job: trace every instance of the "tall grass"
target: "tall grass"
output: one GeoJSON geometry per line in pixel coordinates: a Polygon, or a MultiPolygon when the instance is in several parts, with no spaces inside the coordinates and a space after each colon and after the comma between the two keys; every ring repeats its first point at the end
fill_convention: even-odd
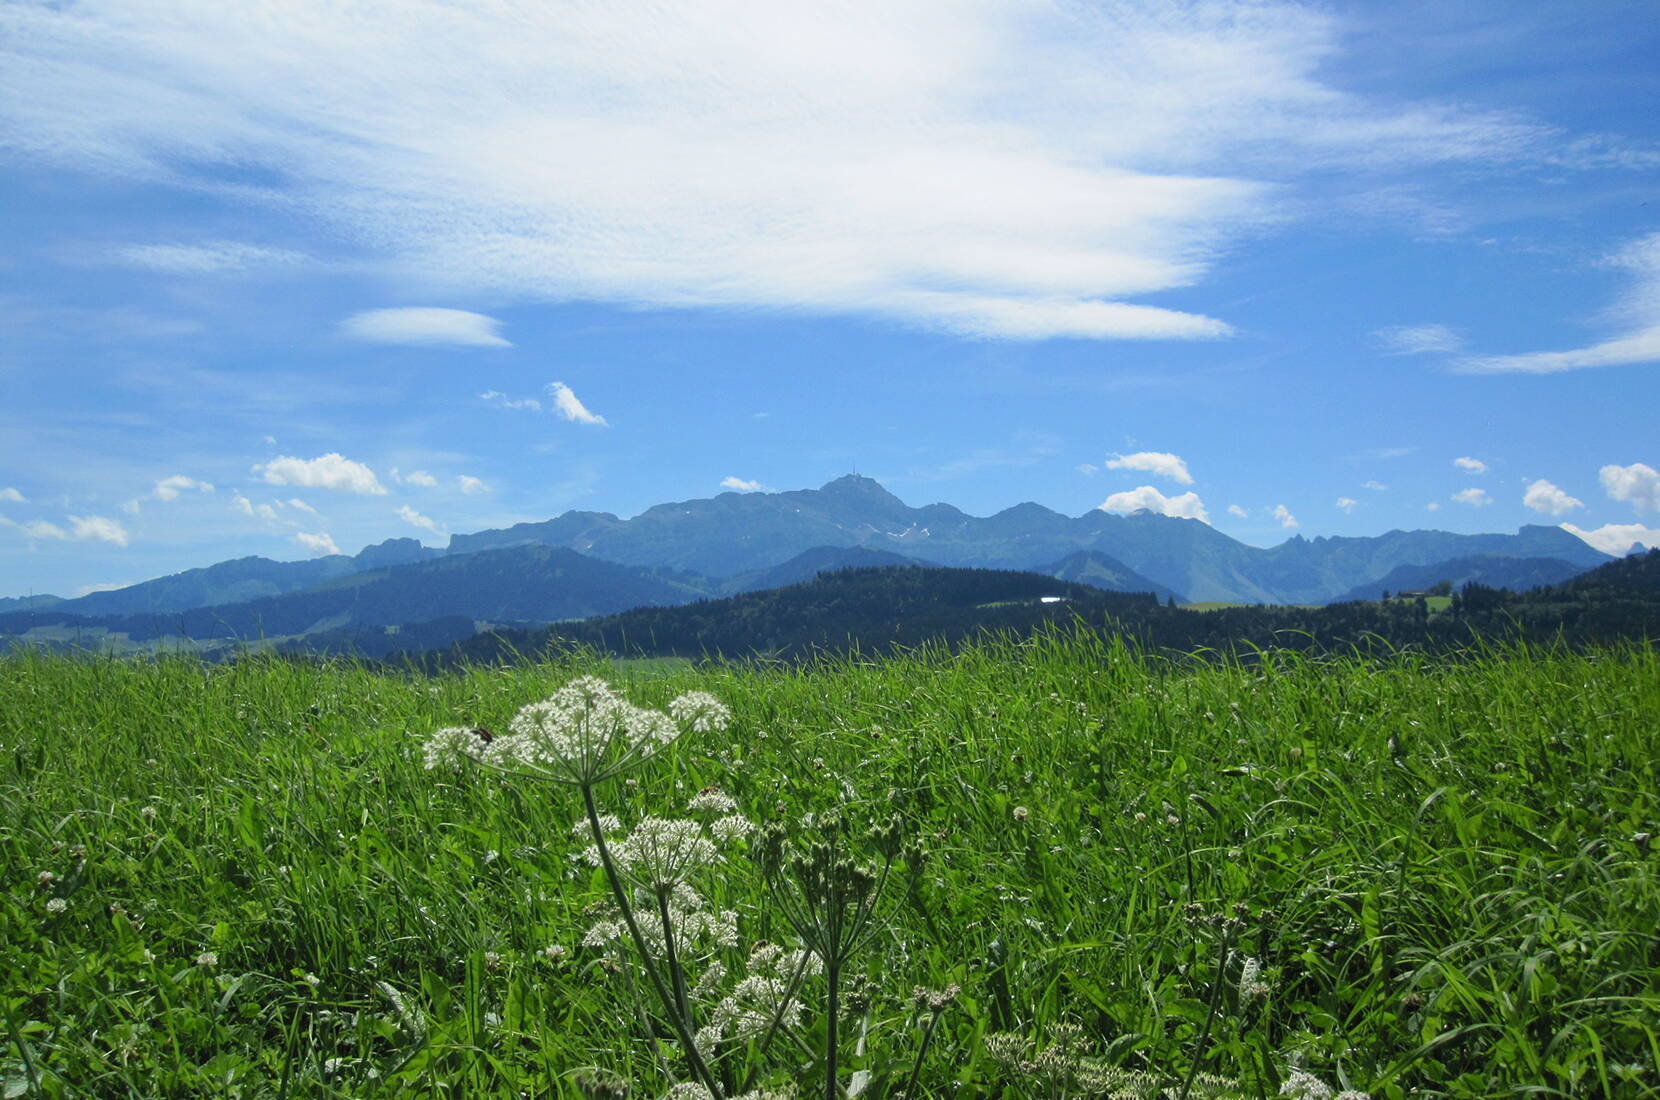
{"type": "MultiPolygon", "coordinates": [[[[855,656],[803,667],[610,668],[597,659],[418,678],[338,663],[73,660],[25,654],[0,661],[0,1071],[6,1096],[576,1096],[614,1078],[651,1097],[671,1084],[612,956],[581,945],[589,908],[608,894],[571,829],[585,814],[577,792],[496,775],[425,771],[420,741],[437,726],[494,726],[580,672],[611,675],[639,701],[659,706],[686,689],[710,690],[735,712],[731,731],[683,739],[607,793],[623,817],[674,811],[703,786],[720,785],[754,817],[789,824],[835,809],[858,821],[900,813],[911,851],[842,995],[842,1074],[875,1094],[972,1096],[1072,1095],[1145,1081],[1177,1093],[1276,1096],[1294,1067],[1375,1096],[1660,1096],[1660,704],[1660,659],[1642,647],[1574,655],[1510,647],[1439,664],[1405,655],[1383,662],[1274,656],[1250,664],[1167,662],[1088,636],[1056,635],[878,660],[855,656]],[[912,994],[954,983],[963,995],[935,1014],[912,994]]],[[[717,901],[742,913],[748,939],[781,939],[754,878],[732,874],[717,901]]],[[[800,1081],[821,1080],[821,1032],[798,1043],[800,1081]]]]}

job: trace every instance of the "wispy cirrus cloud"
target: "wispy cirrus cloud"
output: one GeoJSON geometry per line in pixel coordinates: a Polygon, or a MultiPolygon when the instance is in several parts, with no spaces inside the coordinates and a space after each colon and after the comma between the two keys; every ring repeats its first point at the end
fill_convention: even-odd
{"type": "Polygon", "coordinates": [[[1455,369],[1469,373],[1514,373],[1545,374],[1601,367],[1660,362],[1660,232],[1641,238],[1606,259],[1605,264],[1631,272],[1631,286],[1607,314],[1619,332],[1611,338],[1576,349],[1468,357],[1455,362],[1455,369]]]}
{"type": "Polygon", "coordinates": [[[1442,324],[1426,324],[1413,326],[1397,326],[1379,330],[1373,335],[1391,355],[1450,354],[1462,350],[1465,345],[1465,339],[1454,330],[1442,324]]]}
{"type": "Polygon", "coordinates": [[[253,245],[240,242],[219,240],[195,244],[159,244],[126,246],[113,251],[110,257],[120,264],[164,274],[191,276],[201,276],[243,272],[258,269],[292,267],[307,263],[308,257],[299,252],[253,245]]]}
{"type": "MultiPolygon", "coordinates": [[[[0,6],[0,126],[26,154],[154,183],[214,188],[312,213],[422,282],[518,300],[593,300],[664,307],[752,307],[889,317],[911,325],[984,338],[1203,339],[1228,335],[1227,321],[1138,300],[1202,281],[1231,244],[1282,216],[1280,182],[1338,166],[1383,177],[1408,166],[1564,155],[1543,126],[1446,105],[1367,98],[1325,80],[1345,26],[1325,9],[1291,2],[1075,5],[1000,3],[681,5],[582,3],[537,7],[485,0],[464,6],[429,0],[342,5],[296,0],[271,20],[207,0],[86,0],[75,5],[0,6]],[[235,165],[237,184],[214,173],[235,165]]],[[[369,324],[366,338],[502,346],[489,325],[437,333],[407,316],[369,324]]],[[[198,268],[228,261],[202,251],[144,254],[151,264],[198,268]]]]}

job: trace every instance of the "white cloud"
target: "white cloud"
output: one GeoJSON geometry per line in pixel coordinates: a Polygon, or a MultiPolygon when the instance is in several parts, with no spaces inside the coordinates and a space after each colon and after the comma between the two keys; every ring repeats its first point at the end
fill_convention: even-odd
{"type": "Polygon", "coordinates": [[[19,503],[26,503],[27,499],[20,491],[12,487],[7,487],[0,490],[0,501],[19,503]]]}
{"type": "Polygon", "coordinates": [[[184,475],[174,475],[156,482],[152,495],[157,499],[163,501],[171,501],[177,499],[181,492],[191,490],[210,494],[216,490],[211,483],[194,479],[184,475]]]}
{"type": "Polygon", "coordinates": [[[1639,513],[1651,510],[1660,511],[1660,472],[1642,463],[1636,463],[1629,466],[1604,465],[1599,472],[1599,478],[1609,497],[1613,499],[1632,503],[1639,513]]]}
{"type": "Polygon", "coordinates": [[[1193,484],[1193,479],[1184,461],[1178,455],[1158,452],[1140,452],[1128,455],[1114,455],[1105,462],[1106,467],[1112,469],[1127,469],[1150,473],[1187,485],[1193,484]]]}
{"type": "Polygon", "coordinates": [[[1523,502],[1526,507],[1545,515],[1560,516],[1576,508],[1583,507],[1583,502],[1571,496],[1546,479],[1539,479],[1530,484],[1524,493],[1523,502]]]}
{"type": "Polygon", "coordinates": [[[463,310],[429,307],[404,307],[371,310],[358,313],[342,322],[342,331],[350,337],[367,342],[413,345],[433,345],[495,347],[511,347],[511,343],[499,335],[500,323],[491,317],[463,310]]]}
{"type": "Polygon", "coordinates": [[[1358,505],[1358,501],[1341,495],[1335,502],[1335,507],[1347,514],[1352,514],[1355,509],[1358,505]]]}
{"type": "Polygon", "coordinates": [[[1288,529],[1298,527],[1300,523],[1285,505],[1279,504],[1272,510],[1272,515],[1282,528],[1288,529]]]}
{"type": "Polygon", "coordinates": [[[195,245],[150,245],[125,247],[114,251],[114,258],[122,264],[164,274],[183,275],[209,275],[243,271],[254,268],[294,266],[306,262],[307,257],[300,253],[287,250],[261,247],[239,242],[221,240],[195,245]]]}
{"type": "Polygon", "coordinates": [[[1232,504],[1227,507],[1227,512],[1234,517],[1241,519],[1247,519],[1249,514],[1247,510],[1236,504],[1232,504]]]}
{"type": "Polygon", "coordinates": [[[1451,494],[1450,499],[1455,502],[1475,507],[1483,507],[1491,504],[1492,500],[1485,489],[1477,488],[1468,488],[1451,494]]]}
{"type": "Polygon", "coordinates": [[[1486,473],[1489,468],[1486,463],[1471,457],[1460,457],[1452,460],[1452,464],[1462,471],[1477,475],[1486,473]]]}
{"type": "Polygon", "coordinates": [[[591,413],[582,403],[568,386],[560,381],[547,385],[547,391],[553,399],[555,410],[559,416],[566,420],[594,426],[609,426],[604,417],[591,413]]]}
{"type": "Polygon", "coordinates": [[[419,469],[401,477],[401,482],[423,488],[436,488],[439,481],[431,474],[419,469]]]}
{"type": "Polygon", "coordinates": [[[1090,463],[1080,463],[1075,468],[1077,472],[1085,476],[1092,476],[1099,472],[1099,467],[1090,463]]]}
{"type": "Polygon", "coordinates": [[[314,554],[321,556],[326,555],[335,555],[341,553],[335,542],[329,534],[324,532],[316,533],[296,532],[293,537],[296,542],[314,554]]]}
{"type": "Polygon", "coordinates": [[[1585,530],[1565,522],[1561,527],[1602,552],[1616,556],[1625,556],[1637,543],[1651,549],[1660,547],[1660,529],[1646,527],[1640,524],[1617,525],[1611,523],[1592,530],[1585,530]]]}
{"type": "Polygon", "coordinates": [[[765,491],[766,487],[757,480],[746,480],[733,476],[729,476],[720,481],[720,488],[743,493],[760,492],[765,491]]]}
{"type": "Polygon", "coordinates": [[[479,478],[468,475],[458,475],[456,480],[458,489],[465,495],[476,495],[489,492],[491,488],[479,478]]]}
{"type": "Polygon", "coordinates": [[[314,516],[319,515],[318,511],[313,507],[304,501],[298,498],[290,498],[285,502],[288,506],[304,512],[314,516]]]}
{"type": "Polygon", "coordinates": [[[69,534],[60,527],[47,521],[37,520],[20,523],[0,515],[0,526],[18,530],[31,539],[69,539],[69,534]]]}
{"type": "Polygon", "coordinates": [[[1213,337],[1229,331],[1220,320],[1136,304],[1137,299],[1201,282],[1228,247],[1273,221],[1284,191],[1268,182],[1338,169],[1361,175],[1451,161],[1479,164],[1531,156],[1548,134],[1511,118],[1346,91],[1333,83],[1348,29],[1321,6],[1279,2],[1248,4],[843,3],[526,5],[410,0],[393,8],[288,0],[279,18],[208,0],[88,0],[74,5],[0,5],[0,127],[23,156],[317,213],[414,283],[515,300],[594,300],[664,307],[749,307],[888,316],[920,326],[1002,338],[1213,337]]]}
{"type": "Polygon", "coordinates": [[[84,596],[96,593],[120,590],[131,586],[134,582],[99,582],[79,586],[76,591],[76,597],[84,596]]]}
{"type": "Polygon", "coordinates": [[[1469,373],[1528,373],[1539,374],[1640,363],[1660,362],[1660,232],[1637,240],[1605,261],[1606,265],[1622,268],[1633,273],[1630,288],[1608,313],[1623,331],[1618,336],[1583,347],[1564,351],[1542,351],[1469,358],[1459,361],[1456,368],[1469,373]]]}
{"type": "Polygon", "coordinates": [[[307,461],[289,456],[280,456],[267,463],[255,465],[251,470],[269,484],[318,488],[369,495],[385,495],[387,491],[370,468],[365,465],[332,452],[307,461]]]}
{"type": "Polygon", "coordinates": [[[413,526],[439,534],[439,527],[433,520],[408,506],[404,505],[395,510],[397,515],[406,522],[413,526]]]}
{"type": "Polygon", "coordinates": [[[1438,323],[1414,326],[1398,326],[1379,330],[1373,334],[1391,354],[1402,355],[1455,353],[1464,347],[1464,338],[1449,327],[1438,323]]]}
{"type": "Polygon", "coordinates": [[[1438,512],[1442,506],[1439,501],[1432,501],[1426,504],[1426,510],[1433,512],[1438,512]]]}
{"type": "Polygon", "coordinates": [[[246,515],[251,516],[255,515],[255,510],[251,501],[244,495],[238,494],[233,498],[232,505],[239,511],[246,515]]]}
{"type": "Polygon", "coordinates": [[[1362,488],[1374,491],[1387,491],[1388,486],[1375,480],[1368,480],[1362,484],[1362,488]]]}
{"type": "Polygon", "coordinates": [[[540,412],[542,408],[541,402],[534,398],[512,399],[505,394],[494,390],[487,390],[478,395],[480,399],[504,409],[540,412]]]}
{"type": "Polygon", "coordinates": [[[97,516],[79,516],[71,515],[67,517],[71,526],[70,537],[76,539],[108,542],[123,547],[128,545],[129,538],[128,533],[120,523],[108,518],[97,516]]]}
{"type": "Polygon", "coordinates": [[[1142,486],[1135,489],[1111,494],[1098,508],[1102,511],[1125,514],[1146,510],[1172,517],[1196,519],[1208,523],[1208,514],[1201,500],[1193,491],[1169,498],[1153,486],[1142,486]]]}

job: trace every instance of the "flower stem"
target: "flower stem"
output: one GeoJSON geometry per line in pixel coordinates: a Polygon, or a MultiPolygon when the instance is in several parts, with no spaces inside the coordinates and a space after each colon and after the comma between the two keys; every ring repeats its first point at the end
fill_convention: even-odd
{"type": "Polygon", "coordinates": [[[620,876],[613,861],[600,824],[591,784],[583,783],[580,787],[589,824],[603,868],[619,910],[655,992],[669,1017],[696,1080],[718,1098],[724,1094],[696,1048],[692,1034],[676,1008],[674,997],[666,987],[645,944],[620,876]]]}

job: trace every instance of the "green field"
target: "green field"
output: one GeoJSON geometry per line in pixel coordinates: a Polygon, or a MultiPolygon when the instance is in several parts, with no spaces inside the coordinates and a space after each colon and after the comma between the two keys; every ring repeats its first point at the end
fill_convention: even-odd
{"type": "Polygon", "coordinates": [[[879,893],[850,869],[869,928],[836,977],[803,969],[765,1047],[742,1017],[701,1059],[724,1094],[799,1086],[801,1096],[1318,1096],[1305,1076],[1377,1097],[1660,1096],[1660,659],[1644,647],[1570,655],[1511,649],[1442,662],[1291,658],[1255,664],[1169,663],[1090,638],[1048,637],[903,658],[772,668],[594,662],[470,671],[426,679],[336,663],[83,660],[23,655],[0,660],[0,1073],[4,1097],[519,1097],[663,1094],[695,1074],[671,1017],[702,1027],[727,1007],[761,940],[794,948],[817,840],[854,865],[881,867],[889,847],[863,830],[897,821],[901,849],[879,893]],[[638,704],[661,707],[685,690],[711,691],[733,711],[728,730],[686,733],[639,767],[592,788],[626,833],[645,815],[679,817],[699,790],[718,785],[755,824],[781,826],[803,863],[771,860],[778,829],[733,840],[686,881],[735,938],[684,936],[666,1010],[627,937],[600,947],[582,942],[615,895],[589,860],[580,790],[476,767],[425,769],[422,744],[440,726],[506,728],[515,711],[586,671],[608,676],[638,704]],[[834,1073],[826,1056],[831,1000],[837,1004],[834,1073]]]}

